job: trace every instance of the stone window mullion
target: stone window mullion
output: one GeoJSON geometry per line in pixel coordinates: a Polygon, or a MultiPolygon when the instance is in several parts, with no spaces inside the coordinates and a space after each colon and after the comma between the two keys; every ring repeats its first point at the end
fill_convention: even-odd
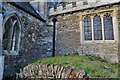
{"type": "Polygon", "coordinates": [[[14,40],[15,40],[14,32],[15,32],[14,28],[17,21],[18,20],[15,20],[13,21],[11,27],[12,25],[11,31],[12,29],[11,36],[11,50],[14,50],[13,46],[14,47],[13,45],[15,44],[14,40]]]}
{"type": "Polygon", "coordinates": [[[102,29],[102,39],[105,40],[105,38],[104,35],[105,37],[104,30],[104,23],[103,18],[103,14],[101,14],[101,16],[99,17],[101,17],[102,29]]]}
{"type": "Polygon", "coordinates": [[[92,41],[94,41],[94,31],[93,20],[94,16],[91,16],[91,21],[92,33],[92,41]]]}
{"type": "Polygon", "coordinates": [[[12,51],[16,50],[15,49],[15,42],[16,38],[15,40],[16,36],[15,37],[16,33],[14,31],[12,41],[13,42],[12,45],[12,51]]]}
{"type": "Polygon", "coordinates": [[[101,19],[99,15],[95,15],[93,19],[93,28],[94,26],[93,30],[94,28],[94,34],[93,32],[94,36],[94,40],[102,40],[102,28],[101,19]]]}
{"type": "Polygon", "coordinates": [[[113,28],[114,40],[117,41],[118,41],[118,22],[116,14],[117,15],[116,13],[118,12],[114,11],[112,15],[113,17],[112,16],[113,22],[113,28]]]}

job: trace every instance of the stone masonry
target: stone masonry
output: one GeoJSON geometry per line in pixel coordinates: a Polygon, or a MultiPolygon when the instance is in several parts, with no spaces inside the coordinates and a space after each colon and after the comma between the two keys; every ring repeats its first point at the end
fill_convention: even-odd
{"type": "MultiPolygon", "coordinates": [[[[101,58],[114,63],[118,63],[118,55],[120,55],[120,4],[96,3],[88,3],[86,4],[83,2],[87,0],[83,0],[79,2],[77,2],[76,7],[72,8],[70,4],[65,7],[67,8],[63,10],[62,6],[57,7],[57,9],[55,12],[52,7],[50,10],[50,21],[55,15],[57,19],[56,30],[56,55],[61,55],[72,54],[78,51],[79,55],[90,55],[94,56],[101,57],[101,58]],[[87,42],[83,41],[83,35],[82,27],[81,22],[82,24],[82,16],[86,15],[84,14],[98,13],[107,12],[109,11],[113,11],[114,27],[115,40],[111,41],[95,41],[87,42]]],[[[52,55],[52,34],[53,34],[52,30],[52,26],[46,24],[36,18],[25,12],[19,9],[8,3],[5,3],[1,6],[3,7],[2,12],[3,15],[8,12],[8,13],[13,11],[19,14],[19,18],[22,20],[21,39],[20,46],[19,55],[12,56],[6,56],[5,59],[5,71],[4,76],[14,74],[14,73],[19,71],[20,68],[22,68],[33,61],[37,60],[43,57],[51,57],[52,55]]],[[[28,71],[28,74],[23,74],[24,77],[31,76],[32,73],[28,70],[26,69],[29,69],[25,67],[24,69],[28,71]]],[[[37,67],[40,66],[40,68],[45,66],[50,67],[47,65],[38,65],[33,67],[37,67]]],[[[84,75],[80,76],[81,78],[86,74],[82,74],[84,75]]],[[[31,65],[26,66],[31,68],[31,65]]],[[[35,72],[34,76],[38,75],[35,72]]],[[[23,73],[27,73],[24,71],[23,69],[23,73]]],[[[38,70],[37,68],[35,71],[38,70]]],[[[77,75],[76,75],[77,77],[79,76],[77,75]]],[[[60,69],[62,68],[61,66],[60,69]]],[[[53,77],[56,75],[52,76],[53,77]]]]}
{"type": "Polygon", "coordinates": [[[11,75],[17,72],[19,72],[19,69],[23,67],[29,63],[31,63],[33,61],[40,59],[42,57],[49,57],[53,54],[51,53],[52,49],[52,28],[51,26],[47,26],[46,24],[34,17],[19,9],[8,3],[3,3],[2,8],[3,6],[3,12],[5,12],[3,13],[10,12],[14,11],[19,14],[19,16],[22,21],[21,39],[20,46],[19,55],[15,55],[14,57],[14,55],[6,56],[5,59],[5,70],[4,74],[6,74],[3,76],[10,75],[11,75]]]}
{"type": "MultiPolygon", "coordinates": [[[[118,35],[120,36],[118,32],[118,31],[120,32],[119,28],[120,22],[118,24],[119,18],[119,13],[120,11],[118,9],[120,8],[119,4],[113,5],[105,5],[98,7],[97,6],[101,5],[103,4],[97,3],[93,5],[88,4],[89,5],[83,5],[82,2],[77,3],[79,2],[76,3],[80,5],[80,3],[81,3],[81,7],[77,5],[77,6],[73,8],[67,9],[67,5],[66,8],[66,9],[59,11],[59,7],[62,7],[60,6],[58,7],[56,11],[51,12],[52,10],[51,8],[50,11],[51,15],[50,19],[51,18],[55,16],[56,16],[57,20],[56,28],[56,51],[57,55],[60,55],[71,54],[75,52],[77,52],[81,55],[90,55],[94,56],[99,57],[106,60],[114,63],[118,63],[118,54],[120,54],[119,43],[120,39],[118,39],[118,35]],[[83,39],[83,29],[81,23],[82,25],[82,16],[84,16],[86,14],[96,13],[96,14],[100,12],[101,13],[110,10],[114,10],[113,16],[114,24],[113,22],[114,30],[115,40],[113,41],[107,41],[103,40],[101,41],[97,41],[85,42],[83,39]],[[95,7],[93,8],[92,5],[93,6],[95,7]],[[88,8],[91,7],[92,7],[92,8],[88,8]],[[96,7],[95,6],[96,4],[96,7]]],[[[69,3],[68,5],[70,5],[69,3]]]]}
{"type": "Polygon", "coordinates": [[[89,77],[87,73],[83,70],[81,70],[79,71],[71,68],[61,67],[63,66],[51,65],[45,64],[35,65],[29,64],[31,65],[27,65],[27,66],[23,68],[24,69],[20,71],[19,77],[23,79],[28,79],[26,78],[31,79],[46,79],[44,80],[49,79],[64,79],[68,78],[75,79],[88,79],[89,77]]]}

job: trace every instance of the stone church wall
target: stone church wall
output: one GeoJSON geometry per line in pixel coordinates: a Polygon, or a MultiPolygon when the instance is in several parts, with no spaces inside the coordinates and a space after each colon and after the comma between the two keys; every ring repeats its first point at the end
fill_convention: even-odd
{"type": "Polygon", "coordinates": [[[62,16],[58,16],[57,19],[57,26],[56,24],[57,29],[56,32],[57,30],[56,37],[56,47],[57,51],[56,52],[57,54],[55,55],[59,55],[67,53],[72,53],[72,52],[77,50],[79,48],[80,42],[80,33],[79,26],[79,22],[80,18],[79,20],[79,14],[75,13],[77,14],[73,14],[62,16]]]}
{"type": "Polygon", "coordinates": [[[51,54],[52,44],[52,27],[50,26],[45,25],[43,22],[28,14],[21,10],[20,10],[17,8],[13,6],[8,3],[5,3],[1,6],[3,6],[3,11],[4,13],[9,12],[7,13],[14,11],[19,14],[19,17],[22,21],[21,39],[20,46],[19,55],[15,56],[11,55],[12,56],[6,56],[5,59],[5,76],[7,75],[14,74],[14,72],[18,72],[20,68],[24,67],[24,66],[33,61],[40,59],[42,57],[49,57],[53,54],[51,54]]]}
{"type": "MultiPolygon", "coordinates": [[[[57,23],[56,28],[57,26],[56,35],[56,54],[59,55],[72,54],[77,52],[81,55],[90,55],[94,56],[99,57],[106,60],[112,62],[116,62],[114,63],[118,62],[118,51],[119,53],[118,48],[119,48],[118,43],[118,28],[117,23],[118,25],[116,18],[117,15],[114,15],[113,18],[114,20],[115,18],[115,25],[114,23],[115,29],[115,40],[113,41],[97,41],[87,42],[83,42],[81,37],[83,36],[81,30],[82,26],[80,25],[82,20],[80,19],[81,15],[86,14],[93,13],[101,11],[102,13],[102,10],[116,9],[114,14],[115,14],[118,12],[117,8],[119,7],[115,6],[104,6],[102,7],[96,8],[94,9],[82,10],[74,12],[74,11],[61,14],[51,14],[51,18],[54,15],[58,16],[57,17],[57,21],[58,19],[57,23]]],[[[54,13],[57,13],[57,9],[56,12],[54,13]]]]}

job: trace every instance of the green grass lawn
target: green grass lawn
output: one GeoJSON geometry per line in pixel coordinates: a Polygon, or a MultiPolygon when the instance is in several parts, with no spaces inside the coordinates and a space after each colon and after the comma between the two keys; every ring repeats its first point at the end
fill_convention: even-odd
{"type": "Polygon", "coordinates": [[[105,78],[118,78],[118,64],[114,64],[100,60],[96,58],[92,57],[84,56],[73,55],[69,56],[59,56],[52,58],[44,58],[32,63],[33,64],[50,64],[61,65],[65,67],[69,67],[79,70],[84,70],[88,73],[91,78],[98,78],[96,77],[105,78]]]}

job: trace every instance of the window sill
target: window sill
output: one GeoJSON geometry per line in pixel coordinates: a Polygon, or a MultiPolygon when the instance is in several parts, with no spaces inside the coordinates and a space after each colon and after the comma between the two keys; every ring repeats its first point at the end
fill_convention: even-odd
{"type": "Polygon", "coordinates": [[[92,41],[82,41],[82,44],[86,44],[97,43],[116,43],[118,41],[112,40],[96,40],[92,41]]]}
{"type": "Polygon", "coordinates": [[[13,51],[7,52],[9,51],[5,50],[3,52],[4,55],[17,55],[19,54],[15,51],[13,51]]]}

